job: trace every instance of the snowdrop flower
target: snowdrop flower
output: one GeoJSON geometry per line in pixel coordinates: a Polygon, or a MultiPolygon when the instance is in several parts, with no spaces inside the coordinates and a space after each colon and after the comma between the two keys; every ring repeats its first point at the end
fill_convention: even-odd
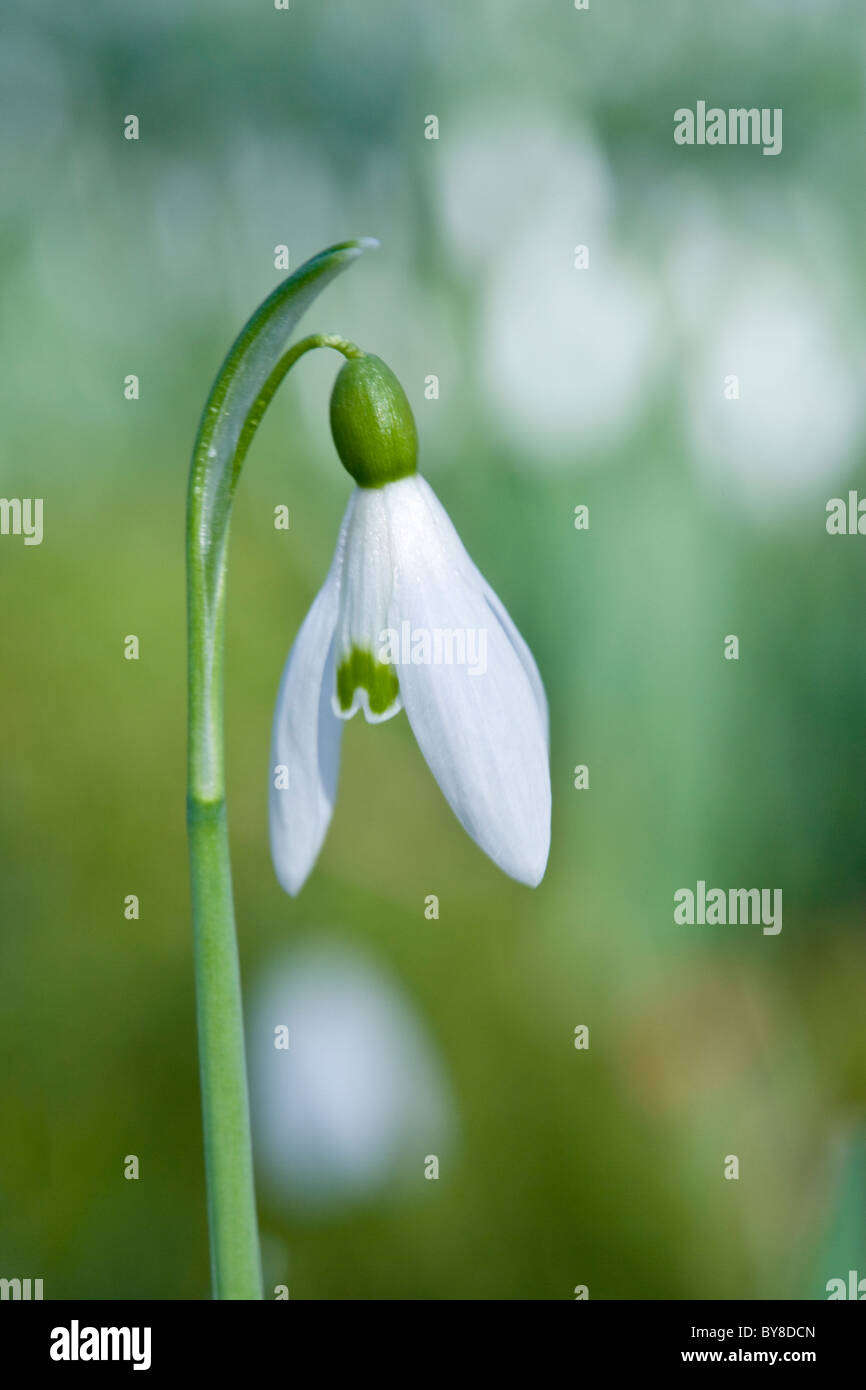
{"type": "Polygon", "coordinates": [[[505,609],[469,557],[440,501],[416,470],[417,436],[409,403],[396,377],[378,357],[357,352],[340,368],[331,399],[331,428],[338,454],[357,484],[345,512],[332,565],[289,653],[278,694],[272,740],[270,807],[271,849],[277,876],[288,893],[297,894],[313,867],[331,819],[336,793],[343,722],[359,711],[374,725],[405,710],[421,749],[448,802],[470,836],[510,877],[537,886],[545,872],[550,838],[550,794],[547,705],[543,686],[532,655],[505,609]]]}
{"type": "Polygon", "coordinates": [[[456,1118],[451,1086],[433,1036],[405,990],[374,958],[339,938],[318,932],[271,962],[253,994],[248,1042],[253,1128],[259,1171],[274,1199],[313,1219],[330,1209],[384,1190],[390,1198],[417,1169],[416,1160],[433,1151],[438,1157],[454,1149],[456,1118]],[[285,1045],[276,1045],[279,1029],[287,1029],[285,1045]]]}

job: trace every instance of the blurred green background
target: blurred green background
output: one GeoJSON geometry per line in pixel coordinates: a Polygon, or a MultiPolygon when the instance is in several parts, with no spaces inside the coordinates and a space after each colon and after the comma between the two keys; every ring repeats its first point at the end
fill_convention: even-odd
{"type": "Polygon", "coordinates": [[[825,533],[826,500],[866,486],[862,234],[864,49],[857,3],[613,1],[579,12],[566,0],[413,3],[220,0],[194,4],[95,2],[77,9],[34,2],[6,13],[0,87],[3,131],[2,495],[44,498],[44,544],[0,537],[2,728],[0,1276],[43,1277],[46,1298],[209,1297],[184,817],[184,499],[189,451],[206,390],[239,325],[279,279],[273,248],[288,245],[292,268],[331,242],[371,234],[382,243],[324,293],[300,331],[340,332],[383,356],[401,378],[417,413],[424,471],[535,652],[551,700],[554,815],[550,870],[535,893],[506,880],[459,829],[404,720],[347,727],[337,814],[317,869],[295,902],[278,889],[267,849],[266,780],[272,706],[284,657],[328,564],[349,488],[329,441],[326,405],[338,358],[305,359],[278,394],[248,462],[233,522],[227,645],[227,759],[236,902],[248,1010],[266,1279],[297,1298],[562,1299],[585,1283],[591,1298],[822,1298],[827,1280],[865,1269],[865,664],[863,539],[825,533]],[[676,147],[672,112],[697,102],[784,109],[784,149],[676,147]],[[696,883],[784,889],[784,929],[675,927],[672,893],[696,883]],[[267,1089],[273,1020],[301,1030],[302,1100],[267,1089]],[[278,503],[291,507],[291,531],[273,529],[278,503]],[[739,1155],[740,1181],[723,1179],[725,1155],[739,1155]],[[728,633],[740,636],[739,662],[721,656],[728,633]],[[135,633],[141,660],[123,660],[124,636],[135,633]],[[140,400],[123,398],[127,373],[140,376],[140,400]],[[589,765],[590,789],[574,790],[575,765],[589,765]],[[122,137],[127,114],[140,117],[139,141],[122,137]],[[576,505],[589,505],[590,529],[573,529],[576,505]],[[589,1025],[589,1051],[573,1048],[576,1025],[589,1025]],[[123,918],[130,893],[140,895],[140,921],[123,918]],[[436,893],[441,917],[425,921],[424,897],[436,893]],[[140,1157],[139,1180],[123,1178],[127,1154],[140,1157]],[[440,1156],[439,1181],[424,1179],[427,1155],[440,1156]],[[724,399],[729,373],[740,376],[740,400],[724,399]]]}

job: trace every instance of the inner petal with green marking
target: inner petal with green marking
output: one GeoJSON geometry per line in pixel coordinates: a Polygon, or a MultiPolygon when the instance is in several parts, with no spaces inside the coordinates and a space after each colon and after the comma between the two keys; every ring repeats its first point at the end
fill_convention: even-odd
{"type": "Polygon", "coordinates": [[[385,717],[399,710],[399,682],[394,667],[381,662],[368,650],[353,646],[349,654],[340,661],[336,674],[337,697],[341,713],[347,717],[359,707],[358,694],[366,691],[366,702],[369,713],[379,718],[385,717]]]}
{"type": "Polygon", "coordinates": [[[334,642],[335,680],[331,693],[333,712],[345,720],[361,710],[369,723],[383,722],[403,708],[397,671],[398,656],[394,654],[390,622],[393,587],[393,568],[386,496],[387,488],[357,488],[351,501],[342,549],[338,554],[340,566],[340,595],[334,642]]]}

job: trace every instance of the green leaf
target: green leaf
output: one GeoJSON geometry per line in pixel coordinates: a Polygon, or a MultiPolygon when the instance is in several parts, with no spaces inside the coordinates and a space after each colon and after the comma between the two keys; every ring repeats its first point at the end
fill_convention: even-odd
{"type": "MultiPolygon", "coordinates": [[[[285,344],[306,309],[331,280],[376,242],[366,238],[339,244],[310,259],[276,289],[251,316],[233,344],[218,373],[204,409],[194,447],[190,471],[187,514],[187,571],[189,627],[190,785],[199,799],[219,800],[223,793],[222,710],[221,697],[227,544],[234,492],[244,454],[272,395],[294,355],[294,349],[284,354],[285,344]]],[[[300,353],[307,347],[331,344],[319,335],[295,345],[300,353]]]]}
{"type": "Polygon", "coordinates": [[[194,446],[190,482],[189,505],[193,540],[209,578],[216,582],[229,519],[232,494],[237,481],[234,460],[245,421],[301,317],[324,288],[366,249],[378,245],[372,238],[360,238],[333,246],[310,259],[273,291],[255,311],[236,338],[219,371],[205,405],[194,446]]]}

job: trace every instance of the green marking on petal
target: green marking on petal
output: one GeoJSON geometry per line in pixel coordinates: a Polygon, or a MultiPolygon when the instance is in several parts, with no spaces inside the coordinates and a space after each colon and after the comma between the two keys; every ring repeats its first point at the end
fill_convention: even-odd
{"type": "Polygon", "coordinates": [[[338,701],[341,709],[347,711],[351,708],[356,690],[362,689],[367,690],[370,712],[377,715],[382,714],[396,701],[399,690],[399,683],[394,667],[378,661],[371,652],[354,646],[348,657],[341,661],[336,674],[336,681],[338,701]]]}

